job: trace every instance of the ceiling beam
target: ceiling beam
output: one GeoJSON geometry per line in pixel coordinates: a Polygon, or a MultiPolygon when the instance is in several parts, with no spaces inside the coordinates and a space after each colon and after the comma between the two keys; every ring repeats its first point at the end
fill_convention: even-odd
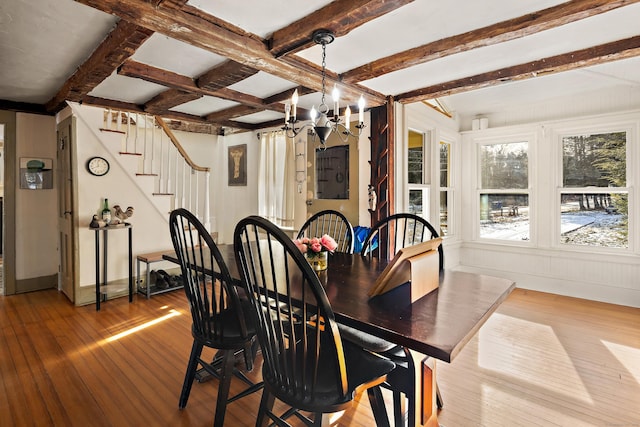
{"type": "Polygon", "coordinates": [[[625,39],[530,62],[484,73],[469,77],[454,80],[403,93],[396,96],[396,100],[402,103],[411,103],[455,94],[497,85],[509,82],[523,80],[538,77],[549,74],[568,71],[622,59],[640,56],[640,35],[625,39]]]}
{"type": "Polygon", "coordinates": [[[233,107],[211,113],[205,116],[205,119],[210,122],[214,123],[247,115],[262,111],[265,109],[259,109],[254,107],[243,105],[233,107]]]}
{"type": "Polygon", "coordinates": [[[65,101],[80,101],[99,84],[112,74],[114,70],[135,52],[154,32],[126,21],[121,20],[85,62],[79,66],[75,72],[63,85],[56,95],[44,105],[47,111],[56,113],[66,106],[65,101]]]}
{"type": "MultiPolygon", "coordinates": [[[[283,102],[288,101],[294,89],[282,92],[263,99],[226,88],[221,88],[217,90],[209,90],[198,87],[194,80],[200,81],[200,77],[196,79],[169,71],[144,64],[131,60],[127,60],[118,69],[118,74],[151,82],[179,91],[183,91],[215,97],[236,102],[243,105],[222,110],[205,117],[212,117],[211,122],[215,124],[217,120],[239,117],[238,112],[245,111],[249,114],[259,111],[268,110],[284,113],[284,107],[283,102]]],[[[314,90],[300,86],[298,90],[300,96],[315,92],[314,90]]],[[[306,109],[298,109],[301,115],[308,113],[306,109]]],[[[162,115],[161,111],[153,114],[162,115]]]]}
{"type": "Polygon", "coordinates": [[[267,43],[270,51],[276,58],[299,51],[315,45],[312,37],[315,30],[321,29],[330,30],[337,37],[345,35],[354,29],[370,21],[409,3],[414,0],[336,0],[291,24],[279,30],[275,31],[267,43]]]}
{"type": "Polygon", "coordinates": [[[162,115],[171,108],[182,104],[196,100],[202,97],[202,95],[175,89],[169,89],[164,91],[145,103],[144,108],[146,112],[157,115],[162,115]]]}
{"type": "Polygon", "coordinates": [[[209,70],[197,78],[197,86],[201,88],[213,91],[230,86],[258,73],[257,69],[229,60],[209,70]]]}
{"type": "Polygon", "coordinates": [[[128,60],[118,68],[118,74],[130,77],[141,79],[171,88],[194,93],[211,96],[244,104],[258,108],[268,108],[261,98],[246,94],[226,88],[221,88],[217,90],[209,90],[198,86],[193,78],[155,67],[134,61],[128,60]]]}
{"type": "Polygon", "coordinates": [[[8,100],[0,99],[0,110],[4,110],[16,112],[32,113],[36,114],[45,115],[54,115],[55,113],[50,112],[45,109],[44,105],[31,103],[14,101],[8,100]]]}
{"type": "MultiPolygon", "coordinates": [[[[131,22],[135,22],[141,26],[216,54],[224,56],[232,60],[267,73],[320,91],[322,87],[322,77],[320,73],[301,70],[292,65],[277,59],[268,51],[264,42],[253,37],[235,33],[227,28],[213,23],[214,19],[205,19],[202,14],[194,15],[187,12],[187,8],[178,9],[171,7],[156,7],[145,0],[74,0],[131,22]]],[[[385,103],[385,96],[370,89],[364,89],[359,86],[341,84],[344,99],[356,102],[360,95],[364,96],[368,105],[381,105],[385,103]]],[[[329,86],[340,82],[332,78],[327,78],[329,86]]]]}
{"type": "Polygon", "coordinates": [[[345,72],[340,77],[344,83],[354,83],[369,80],[382,75],[407,68],[451,55],[520,38],[580,20],[640,1],[640,0],[574,0],[562,4],[478,29],[439,40],[382,58],[345,72]]]}

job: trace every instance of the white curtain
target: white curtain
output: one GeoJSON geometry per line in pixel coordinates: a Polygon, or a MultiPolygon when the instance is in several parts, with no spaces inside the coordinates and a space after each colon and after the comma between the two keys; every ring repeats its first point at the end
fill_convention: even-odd
{"type": "Polygon", "coordinates": [[[261,143],[258,179],[258,190],[259,214],[281,227],[293,227],[294,223],[295,171],[295,157],[293,140],[286,137],[282,131],[261,133],[261,143]]]}

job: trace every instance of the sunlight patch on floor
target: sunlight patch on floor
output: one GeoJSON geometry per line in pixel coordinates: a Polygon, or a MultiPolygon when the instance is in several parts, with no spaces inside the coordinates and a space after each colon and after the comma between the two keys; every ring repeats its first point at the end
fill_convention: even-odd
{"type": "Polygon", "coordinates": [[[173,317],[181,315],[181,313],[174,309],[170,309],[166,315],[162,316],[147,322],[124,331],[105,339],[104,343],[112,342],[145,329],[152,326],[162,322],[173,317]]]}
{"type": "Polygon", "coordinates": [[[619,362],[620,364],[624,366],[629,373],[635,378],[636,382],[640,383],[640,348],[635,348],[602,340],[603,344],[619,362]]]}
{"type": "Polygon", "coordinates": [[[515,382],[525,382],[542,390],[547,390],[589,403],[593,403],[592,399],[569,354],[557,336],[553,328],[547,325],[516,318],[494,312],[489,322],[479,331],[480,337],[478,351],[478,366],[484,369],[494,371],[503,376],[513,376],[515,382]],[[529,338],[525,341],[517,338],[515,331],[519,331],[517,336],[522,337],[523,332],[529,338]],[[553,363],[549,363],[549,355],[553,355],[553,363]],[[543,353],[547,356],[543,358],[537,356],[543,353]]]}

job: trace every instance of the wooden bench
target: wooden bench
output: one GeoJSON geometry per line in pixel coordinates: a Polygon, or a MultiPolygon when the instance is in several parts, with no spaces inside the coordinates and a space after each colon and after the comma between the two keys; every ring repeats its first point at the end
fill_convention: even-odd
{"type": "Polygon", "coordinates": [[[182,286],[170,287],[166,289],[161,289],[157,288],[152,291],[150,283],[150,274],[151,272],[150,265],[161,261],[170,262],[163,258],[163,254],[171,252],[171,250],[162,251],[140,254],[136,256],[136,264],[137,270],[136,275],[137,291],[145,295],[148,300],[152,294],[153,295],[182,288],[182,286]],[[146,265],[146,272],[145,287],[141,288],[140,275],[140,265],[143,261],[146,265]]]}
{"type": "MultiPolygon", "coordinates": [[[[173,252],[173,250],[162,251],[140,254],[136,256],[136,268],[137,266],[136,279],[137,289],[139,293],[146,295],[147,300],[152,295],[183,288],[183,286],[170,287],[166,289],[155,288],[152,292],[150,284],[150,273],[151,271],[150,266],[151,264],[163,261],[168,262],[172,262],[163,258],[163,255],[167,253],[173,252]],[[146,271],[145,288],[141,288],[140,275],[140,263],[143,262],[146,264],[146,271]]],[[[212,232],[211,235],[215,242],[218,236],[218,232],[212,232]]]]}

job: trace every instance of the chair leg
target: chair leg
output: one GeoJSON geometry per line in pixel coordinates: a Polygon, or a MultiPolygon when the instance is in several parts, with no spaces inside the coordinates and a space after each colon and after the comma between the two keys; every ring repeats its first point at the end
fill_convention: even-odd
{"type": "Polygon", "coordinates": [[[223,357],[222,370],[220,374],[220,379],[219,383],[214,422],[214,427],[221,427],[223,426],[230,387],[231,379],[232,379],[235,362],[234,351],[225,351],[223,357]]]}
{"type": "Polygon", "coordinates": [[[194,340],[185,376],[181,393],[179,400],[179,408],[184,409],[187,404],[193,382],[195,378],[197,368],[199,359],[203,348],[203,345],[194,340]]]}
{"type": "Polygon", "coordinates": [[[394,419],[394,423],[395,427],[400,427],[405,425],[404,421],[404,417],[402,401],[403,398],[401,393],[397,391],[393,391],[393,399],[394,419]]]}
{"type": "Polygon", "coordinates": [[[437,407],[438,409],[442,409],[444,404],[437,382],[436,383],[436,399],[437,407]]]}
{"type": "Polygon", "coordinates": [[[386,410],[381,390],[379,386],[371,387],[367,390],[368,396],[376,424],[376,426],[381,427],[390,427],[389,421],[386,410]]]}
{"type": "Polygon", "coordinates": [[[259,411],[256,420],[256,427],[266,427],[270,422],[270,416],[265,417],[268,413],[272,412],[275,401],[275,397],[265,389],[263,392],[260,403],[259,411]]]}

